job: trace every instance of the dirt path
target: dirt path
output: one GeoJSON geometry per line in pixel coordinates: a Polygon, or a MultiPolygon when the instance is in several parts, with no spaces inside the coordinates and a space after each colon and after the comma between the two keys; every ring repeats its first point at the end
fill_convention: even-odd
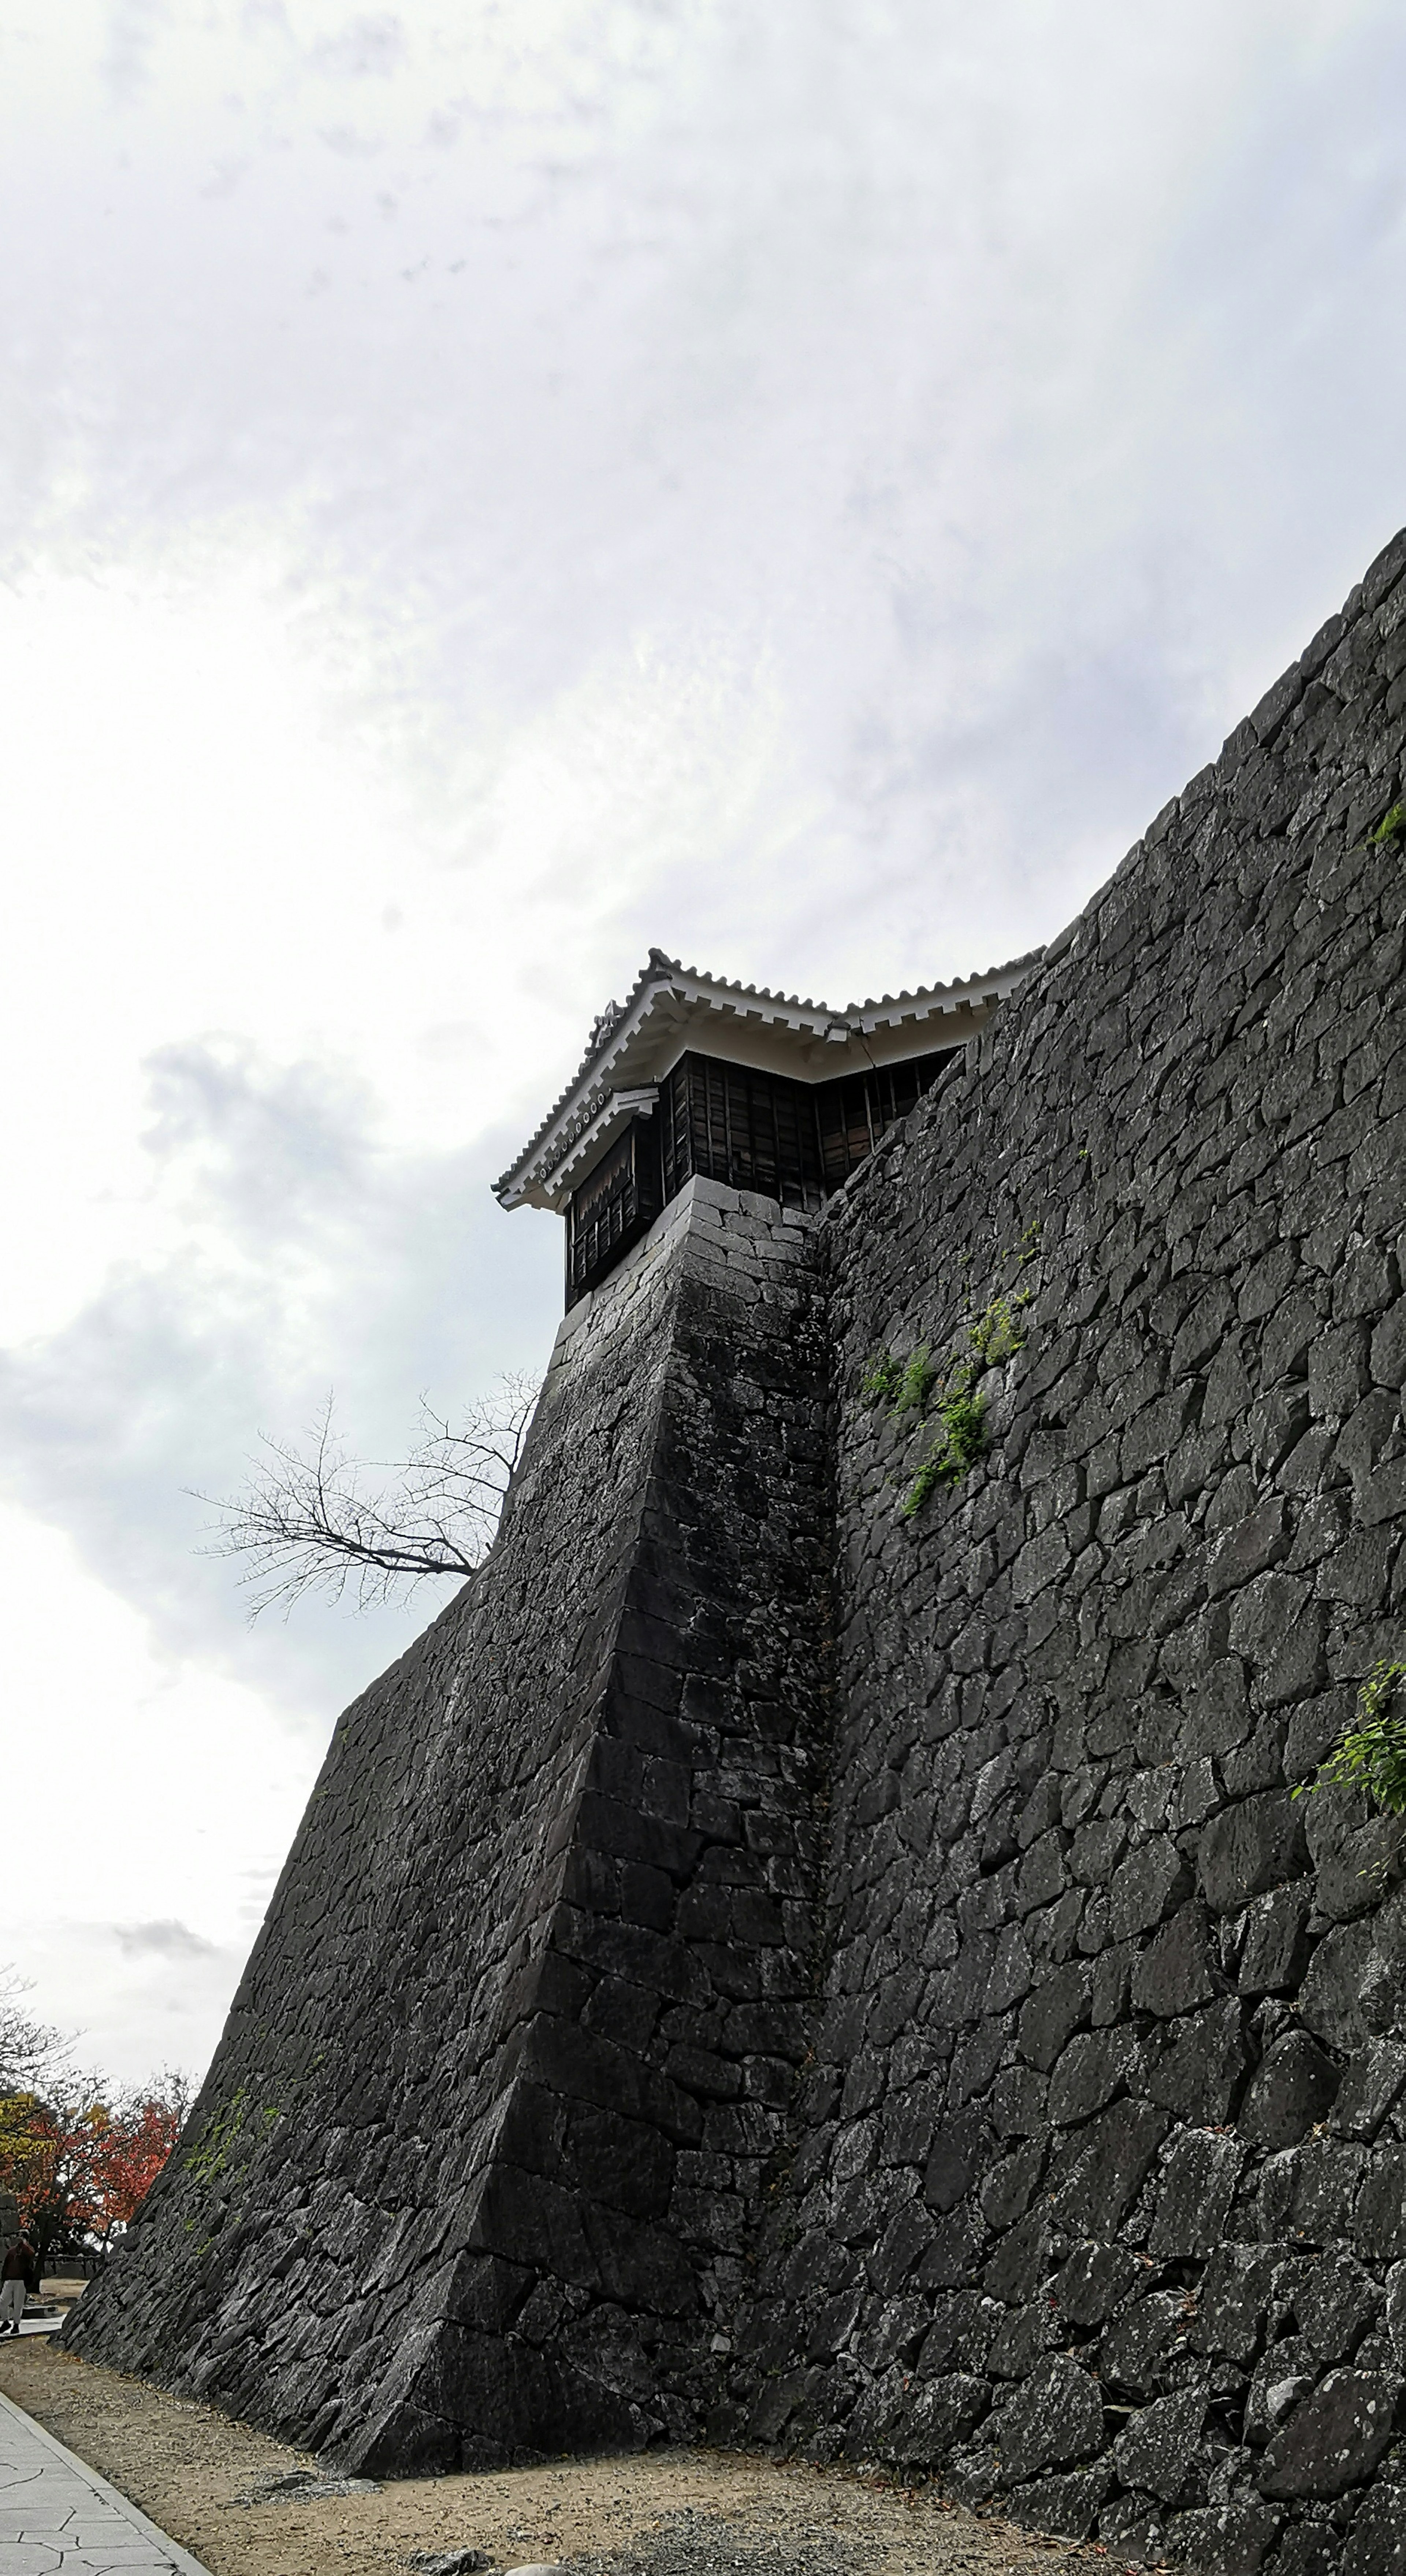
{"type": "Polygon", "coordinates": [[[570,2559],[581,2576],[724,2576],[953,2576],[1042,2576],[1066,2559],[1115,2568],[1107,2554],[1040,2540],[942,2503],[932,2490],[906,2494],[889,2485],[743,2455],[681,2450],[556,2464],[530,2470],[394,2482],[374,2492],[303,2501],[237,2501],[277,2479],[316,2469],[314,2461],[218,2413],[59,2351],[44,2338],[0,2345],[0,2388],[220,2576],[407,2576],[415,2557],[478,2549],[486,2566],[505,2569],[570,2559]]]}

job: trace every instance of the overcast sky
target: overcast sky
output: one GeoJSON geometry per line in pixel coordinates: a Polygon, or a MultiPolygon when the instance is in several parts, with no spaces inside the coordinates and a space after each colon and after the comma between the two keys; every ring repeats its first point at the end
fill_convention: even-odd
{"type": "Polygon", "coordinates": [[[0,1883],[0,1950],[117,2076],[204,2062],[337,1711],[444,1598],[362,1620],[314,1607],[248,1630],[229,1565],[202,1557],[199,1489],[227,1490],[261,1429],[297,1431],[330,1387],[362,1444],[385,1455],[427,1389],[447,1407],[545,1359],[560,1301],[557,1221],[498,1212],[487,1187],[577,1062],[591,1019],[657,942],[691,963],[844,1001],[1017,954],[1061,927],[1406,520],[1402,324],[1406,290],[1406,18],[1389,0],[613,0],[401,0],[0,0],[4,378],[0,438],[5,1263],[0,1268],[5,1776],[22,1796],[0,1883]]]}

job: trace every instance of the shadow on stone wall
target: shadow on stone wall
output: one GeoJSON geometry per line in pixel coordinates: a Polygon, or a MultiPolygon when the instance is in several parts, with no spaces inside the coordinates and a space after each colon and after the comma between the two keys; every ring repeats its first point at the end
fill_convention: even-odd
{"type": "Polygon", "coordinates": [[[1406,2358],[1406,1832],[1342,1790],[1296,1803],[1378,1658],[1406,1655],[1404,850],[1369,837],[1402,793],[1406,539],[1398,539],[1302,658],[1149,833],[996,1022],[813,1224],[699,1183],[564,1326],[529,1450],[489,1566],[341,1723],[180,2156],[66,2340],[364,2466],[403,2471],[706,2433],[925,2468],[1031,2522],[1229,2576],[1401,2576],[1406,2469],[1397,2440],[1406,2358]],[[982,1454],[952,1486],[919,1473],[939,1434],[860,1391],[869,1359],[926,1348],[976,1369],[982,1454]],[[974,1351],[971,1324],[1030,1290],[974,1351]]]}

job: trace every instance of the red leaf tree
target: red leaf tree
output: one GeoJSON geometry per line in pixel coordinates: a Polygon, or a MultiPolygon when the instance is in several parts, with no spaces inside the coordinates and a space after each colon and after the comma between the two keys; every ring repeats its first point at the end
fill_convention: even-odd
{"type": "Polygon", "coordinates": [[[86,2244],[107,2247],[115,2231],[127,2225],[176,2144],[190,2097],[184,2079],[171,2076],[108,2103],[94,2084],[86,2084],[57,2100],[26,2092],[0,2097],[0,2186],[15,2193],[26,2234],[44,2257],[53,2246],[86,2244]]]}

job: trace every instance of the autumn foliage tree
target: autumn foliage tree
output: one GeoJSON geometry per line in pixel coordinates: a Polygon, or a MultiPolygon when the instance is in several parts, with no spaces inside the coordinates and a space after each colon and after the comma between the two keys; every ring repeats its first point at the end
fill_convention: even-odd
{"type": "Polygon", "coordinates": [[[66,2087],[45,2099],[31,2090],[0,2096],[0,2186],[15,2193],[26,2233],[44,2257],[52,2247],[85,2244],[106,2248],[116,2230],[127,2225],[176,2144],[189,2102],[189,2089],[181,2076],[168,2075],[155,2084],[108,2101],[92,2083],[66,2087]]]}

